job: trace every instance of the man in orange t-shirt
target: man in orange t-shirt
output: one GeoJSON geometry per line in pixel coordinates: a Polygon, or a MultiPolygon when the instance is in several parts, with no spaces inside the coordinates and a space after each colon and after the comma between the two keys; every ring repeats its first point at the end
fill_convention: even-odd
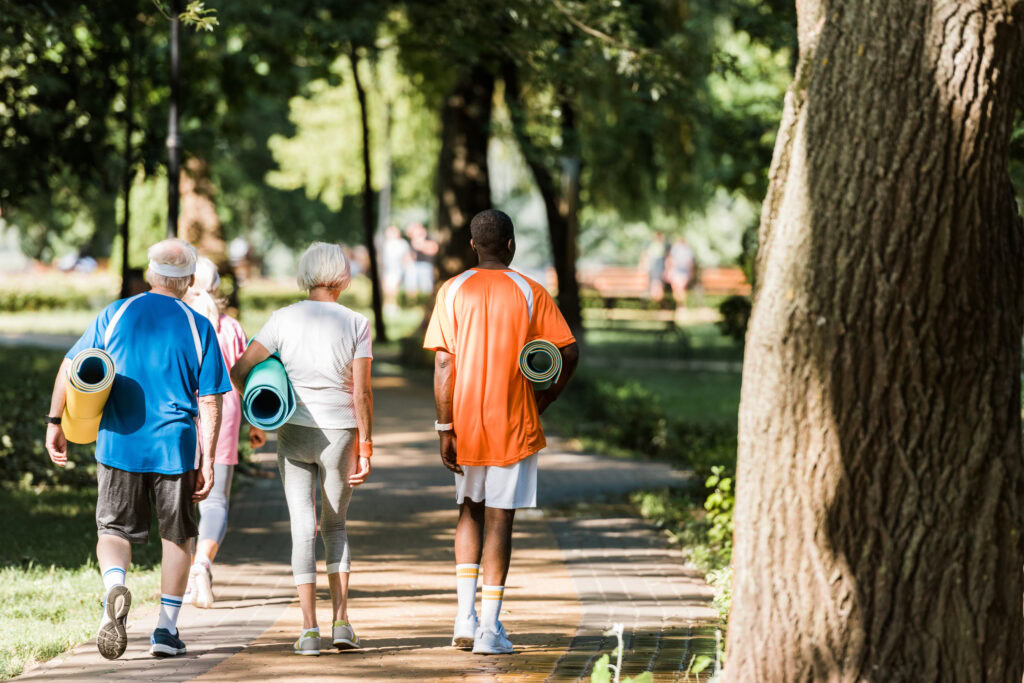
{"type": "Polygon", "coordinates": [[[516,249],[512,219],[498,210],[486,210],[471,219],[472,247],[478,256],[478,266],[446,281],[439,290],[423,348],[436,351],[434,384],[442,462],[455,474],[456,502],[461,506],[455,541],[458,609],[452,645],[483,654],[511,653],[514,649],[498,619],[510,560],[513,519],[517,508],[536,507],[537,454],[546,444],[539,416],[563,391],[578,363],[577,343],[551,296],[541,285],[509,268],[516,249]],[[526,343],[541,338],[561,349],[562,374],[550,388],[538,392],[519,370],[519,352],[526,343]],[[475,592],[482,557],[484,570],[480,619],[475,612],[475,592]]]}

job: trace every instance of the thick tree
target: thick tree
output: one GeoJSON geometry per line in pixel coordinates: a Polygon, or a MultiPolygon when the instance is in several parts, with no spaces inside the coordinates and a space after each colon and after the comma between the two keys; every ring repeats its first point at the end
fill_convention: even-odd
{"type": "Polygon", "coordinates": [[[1024,665],[1021,565],[1022,482],[1020,390],[1024,240],[1006,168],[1014,98],[1021,77],[1023,2],[872,0],[856,3],[798,0],[799,65],[787,97],[760,228],[759,280],[747,342],[741,405],[734,565],[735,581],[726,671],[728,681],[1020,681],[1024,665]]]}
{"type": "Polygon", "coordinates": [[[455,82],[444,101],[441,112],[441,144],[437,174],[438,217],[437,226],[440,242],[440,250],[437,265],[441,282],[476,264],[476,258],[470,246],[470,222],[475,214],[491,207],[490,187],[487,156],[495,78],[488,68],[478,64],[469,69],[455,82]]]}

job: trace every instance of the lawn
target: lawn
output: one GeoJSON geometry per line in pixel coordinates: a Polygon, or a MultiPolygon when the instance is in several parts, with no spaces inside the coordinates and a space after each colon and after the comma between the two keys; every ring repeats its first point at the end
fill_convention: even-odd
{"type": "MultiPolygon", "coordinates": [[[[0,528],[0,638],[0,680],[16,676],[33,662],[47,660],[92,637],[98,625],[103,589],[94,554],[96,536],[94,515],[96,492],[95,486],[75,487],[63,485],[31,488],[24,485],[5,483],[0,490],[0,516],[5,522],[0,528]]],[[[128,584],[133,593],[133,605],[156,604],[158,598],[160,545],[154,528],[149,544],[135,547],[133,565],[128,574],[128,584]]]]}

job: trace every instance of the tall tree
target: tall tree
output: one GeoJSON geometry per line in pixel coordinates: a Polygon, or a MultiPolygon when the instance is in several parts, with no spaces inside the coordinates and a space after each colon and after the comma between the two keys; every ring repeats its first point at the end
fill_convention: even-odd
{"type": "Polygon", "coordinates": [[[372,289],[372,306],[374,313],[376,339],[380,342],[387,342],[387,336],[383,313],[383,303],[375,240],[376,224],[374,213],[376,207],[372,182],[370,138],[366,94],[359,75],[359,58],[356,45],[351,43],[349,53],[352,76],[359,104],[362,140],[363,189],[362,209],[365,245],[368,251],[369,265],[369,273],[372,289]]]}
{"type": "Polygon", "coordinates": [[[725,678],[730,681],[865,680],[1020,681],[1024,667],[1021,567],[1024,477],[1021,447],[1020,347],[1024,314],[1024,238],[1006,168],[1014,98],[1022,74],[1024,1],[866,0],[858,3],[800,0],[798,6],[799,67],[787,97],[761,222],[758,283],[746,350],[741,406],[734,565],[735,581],[725,678]]]}
{"type": "Polygon", "coordinates": [[[440,250],[437,264],[441,280],[449,278],[476,264],[476,258],[470,246],[470,222],[475,214],[491,207],[490,187],[487,157],[495,79],[490,70],[480,63],[467,70],[457,79],[444,101],[441,113],[441,145],[437,173],[438,218],[437,227],[440,240],[440,250]]]}
{"type": "Polygon", "coordinates": [[[579,206],[582,164],[574,103],[563,87],[558,98],[561,126],[559,176],[554,173],[546,162],[542,144],[536,141],[527,127],[525,106],[519,81],[519,67],[511,59],[502,64],[505,103],[508,109],[514,135],[533,177],[544,203],[558,288],[558,306],[577,339],[583,340],[584,332],[576,267],[579,225],[579,206]]]}

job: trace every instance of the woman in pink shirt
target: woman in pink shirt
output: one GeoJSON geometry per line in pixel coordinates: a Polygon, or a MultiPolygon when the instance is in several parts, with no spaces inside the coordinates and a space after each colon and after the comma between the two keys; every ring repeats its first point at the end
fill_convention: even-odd
{"type": "MultiPolygon", "coordinates": [[[[224,394],[221,426],[218,437],[214,462],[214,485],[208,497],[199,504],[200,516],[199,532],[194,561],[189,574],[189,583],[184,600],[202,608],[210,608],[213,604],[211,565],[223,540],[227,525],[230,491],[234,468],[238,461],[238,441],[242,415],[240,397],[235,390],[224,394]]],[[[209,258],[201,257],[197,264],[194,283],[184,298],[185,302],[199,313],[207,317],[214,326],[226,366],[229,370],[243,354],[246,344],[246,336],[239,322],[221,311],[222,305],[218,293],[220,279],[217,267],[209,258]]]]}

